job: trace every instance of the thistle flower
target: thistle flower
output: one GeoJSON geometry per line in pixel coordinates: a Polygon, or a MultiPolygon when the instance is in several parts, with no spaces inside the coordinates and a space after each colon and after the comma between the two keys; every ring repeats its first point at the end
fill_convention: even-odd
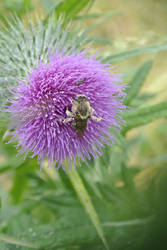
{"type": "MultiPolygon", "coordinates": [[[[40,53],[37,56],[33,39],[33,32],[27,31],[21,26],[22,33],[31,41],[30,49],[26,41],[26,49],[22,50],[22,45],[17,43],[14,45],[21,50],[20,56],[25,57],[25,62],[24,67],[20,67],[20,73],[23,68],[23,74],[16,74],[15,87],[12,87],[12,97],[9,105],[6,111],[10,114],[12,140],[18,140],[19,153],[23,153],[33,152],[32,158],[36,155],[41,162],[46,158],[50,159],[48,164],[57,163],[57,168],[64,165],[65,159],[70,159],[75,165],[80,159],[85,161],[92,156],[95,158],[102,153],[102,148],[104,144],[109,144],[113,142],[113,136],[109,128],[120,129],[122,121],[119,115],[125,107],[122,103],[123,91],[122,93],[123,86],[116,83],[121,82],[120,78],[113,72],[109,66],[100,62],[96,55],[90,57],[86,51],[78,50],[78,42],[68,44],[68,38],[65,47],[60,46],[63,35],[59,36],[60,40],[54,40],[54,33],[49,34],[51,41],[57,41],[46,45],[45,36],[41,42],[45,44],[45,48],[41,47],[40,53]],[[83,137],[78,136],[72,122],[64,123],[61,120],[67,118],[66,109],[72,110],[72,101],[79,95],[83,95],[88,99],[91,106],[95,111],[94,116],[103,118],[99,123],[89,118],[83,137]],[[32,60],[32,54],[35,59],[35,64],[32,60]]],[[[51,26],[47,26],[45,33],[39,26],[37,30],[46,34],[51,26]]],[[[36,42],[40,40],[36,38],[36,42]]],[[[17,30],[20,36],[20,31],[17,30]]],[[[36,50],[39,51],[38,46],[36,50]]]]}

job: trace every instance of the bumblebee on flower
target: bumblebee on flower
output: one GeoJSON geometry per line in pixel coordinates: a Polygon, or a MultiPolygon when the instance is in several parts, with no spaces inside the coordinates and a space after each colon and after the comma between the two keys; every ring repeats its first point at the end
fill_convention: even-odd
{"type": "Polygon", "coordinates": [[[94,113],[94,109],[90,106],[90,103],[86,96],[82,95],[77,95],[75,99],[73,100],[72,101],[72,112],[69,111],[67,106],[66,114],[70,117],[65,119],[61,119],[59,120],[65,123],[67,123],[73,121],[72,127],[76,129],[76,132],[79,137],[81,137],[83,136],[87,126],[88,118],[90,118],[93,120],[97,122],[101,121],[102,118],[95,117],[93,114],[94,113]]]}
{"type": "Polygon", "coordinates": [[[48,60],[42,60],[46,55],[40,54],[38,58],[41,58],[40,63],[35,67],[30,67],[24,77],[18,77],[17,86],[13,88],[13,97],[6,111],[11,114],[10,127],[12,128],[13,140],[17,139],[20,153],[33,152],[32,157],[36,155],[41,162],[48,157],[50,164],[57,164],[58,168],[63,165],[67,158],[76,163],[76,159],[80,159],[84,161],[92,156],[95,158],[102,153],[102,148],[104,144],[112,144],[114,135],[110,133],[110,128],[120,129],[123,122],[119,116],[121,112],[125,107],[122,103],[123,91],[123,86],[117,84],[117,82],[121,82],[120,78],[112,72],[108,65],[103,64],[96,56],[90,56],[84,51],[80,52],[74,49],[72,53],[52,49],[52,56],[48,55],[48,60]]]}

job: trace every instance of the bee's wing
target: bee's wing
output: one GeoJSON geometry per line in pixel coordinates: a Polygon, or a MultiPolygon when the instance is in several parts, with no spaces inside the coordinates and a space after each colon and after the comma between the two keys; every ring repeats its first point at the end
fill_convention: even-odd
{"type": "Polygon", "coordinates": [[[77,135],[79,138],[83,137],[84,134],[87,126],[87,119],[81,120],[83,119],[78,119],[80,120],[76,120],[75,123],[75,127],[77,135]]]}

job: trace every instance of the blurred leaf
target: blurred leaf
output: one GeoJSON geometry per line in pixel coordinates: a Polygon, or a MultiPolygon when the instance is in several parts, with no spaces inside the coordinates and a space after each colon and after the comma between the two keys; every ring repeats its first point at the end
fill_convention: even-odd
{"type": "MultiPolygon", "coordinates": [[[[0,25],[0,29],[3,29],[5,27],[3,26],[9,27],[9,25],[5,15],[1,13],[0,14],[0,21],[1,21],[3,25],[0,25]]],[[[1,24],[1,23],[0,22],[0,24],[1,24]]]]}
{"type": "Polygon", "coordinates": [[[140,95],[136,96],[136,98],[132,100],[131,105],[131,106],[136,108],[144,104],[150,100],[156,97],[157,95],[157,93],[141,93],[143,94],[138,94],[140,95]]]}
{"type": "Polygon", "coordinates": [[[167,161],[167,154],[162,154],[164,155],[160,155],[152,158],[146,159],[143,165],[146,166],[154,164],[159,164],[166,163],[167,161]]]}
{"type": "Polygon", "coordinates": [[[68,170],[67,173],[74,188],[81,202],[81,203],[85,209],[85,210],[90,218],[98,233],[98,234],[103,242],[106,249],[109,249],[108,246],[107,242],[104,236],[103,230],[98,216],[95,210],[90,197],[87,191],[84,186],[82,181],[79,175],[76,170],[68,170]]]}
{"type": "Polygon", "coordinates": [[[112,43],[111,40],[104,37],[90,37],[86,40],[89,42],[101,43],[106,44],[111,44],[112,43]]]}
{"type": "MultiPolygon", "coordinates": [[[[56,17],[60,17],[58,16],[63,15],[65,16],[65,22],[66,22],[70,19],[76,18],[75,17],[85,6],[89,4],[92,0],[79,0],[81,1],[75,0],[62,0],[62,1],[57,4],[56,4],[55,8],[52,9],[51,13],[56,15],[56,17]]],[[[48,16],[45,21],[45,23],[48,19],[48,16]]]]}
{"type": "Polygon", "coordinates": [[[99,18],[107,16],[113,16],[114,13],[116,12],[116,13],[120,12],[121,14],[121,12],[117,10],[118,11],[107,12],[99,13],[95,13],[87,14],[80,16],[76,16],[75,19],[86,19],[99,18]]]}
{"type": "Polygon", "coordinates": [[[3,5],[4,9],[5,9],[11,12],[16,13],[17,13],[18,16],[20,16],[24,14],[28,11],[32,9],[33,8],[32,1],[33,0],[11,0],[13,1],[9,0],[3,0],[3,5]]]}
{"type": "MultiPolygon", "coordinates": [[[[9,242],[12,249],[18,247],[22,250],[26,250],[30,249],[20,244],[29,242],[40,250],[53,250],[61,248],[66,249],[73,249],[78,248],[84,250],[84,249],[95,250],[105,249],[93,225],[90,224],[87,216],[76,197],[70,192],[62,193],[56,193],[56,189],[51,192],[47,189],[46,189],[39,200],[34,195],[34,206],[38,206],[38,210],[39,218],[45,218],[45,223],[47,222],[48,214],[46,211],[47,206],[50,207],[54,217],[56,213],[56,219],[50,221],[50,224],[43,225],[41,221],[37,223],[33,215],[32,210],[31,206],[26,208],[25,202],[20,205],[21,210],[8,204],[4,209],[7,217],[3,214],[0,222],[7,221],[8,224],[4,233],[11,236],[12,240],[15,240],[19,239],[19,244],[15,245],[15,241],[9,242]],[[42,209],[43,202],[45,202],[46,208],[42,209]]],[[[107,195],[113,196],[115,197],[108,202],[105,201],[105,196],[100,199],[96,200],[93,195],[92,198],[95,206],[101,219],[105,237],[110,246],[110,249],[118,250],[123,249],[139,249],[147,237],[150,220],[145,213],[137,213],[136,206],[141,211],[146,209],[148,206],[142,206],[136,202],[136,198],[132,201],[131,197],[124,196],[123,199],[120,195],[120,188],[111,189],[106,185],[105,193],[108,191],[107,195]],[[118,190],[114,194],[114,190],[118,190]],[[140,232],[140,238],[138,236],[140,232]]],[[[41,190],[42,186],[41,183],[37,188],[41,190]]]]}
{"type": "Polygon", "coordinates": [[[120,147],[125,149],[127,147],[127,143],[125,137],[120,134],[120,132],[112,128],[110,128],[110,131],[115,135],[114,140],[115,144],[119,146],[120,147]]]}
{"type": "Polygon", "coordinates": [[[167,111],[165,110],[166,111],[156,112],[154,113],[149,115],[138,117],[138,118],[136,117],[132,119],[127,120],[126,125],[127,123],[127,127],[123,130],[124,132],[136,127],[145,125],[153,121],[153,120],[157,120],[155,119],[160,118],[167,117],[167,111]]]}
{"type": "Polygon", "coordinates": [[[65,13],[66,16],[71,19],[75,17],[77,13],[78,13],[92,0],[83,0],[77,1],[79,0],[66,0],[62,1],[59,5],[60,6],[57,6],[55,11],[58,16],[62,13],[65,13]]]}
{"type": "MultiPolygon", "coordinates": [[[[61,230],[52,230],[52,235],[49,235],[49,232],[44,233],[50,237],[50,244],[45,243],[41,246],[40,250],[54,250],[60,247],[65,247],[65,249],[71,247],[72,250],[76,247],[83,250],[88,249],[92,250],[93,249],[97,250],[104,249],[96,236],[95,230],[92,226],[85,223],[86,224],[74,227],[64,228],[65,233],[63,235],[61,230]],[[56,239],[58,240],[55,240],[55,235],[57,236],[56,239]]],[[[144,237],[144,233],[140,234],[140,237],[137,237],[137,235],[142,229],[145,233],[147,227],[151,220],[146,218],[147,219],[138,219],[130,221],[111,222],[109,221],[104,224],[104,230],[106,236],[110,242],[111,249],[117,250],[120,249],[128,249],[129,245],[133,248],[129,249],[138,249],[135,247],[142,243],[144,237]],[[132,236],[130,240],[130,235],[132,236]],[[110,236],[113,235],[113,237],[110,236]]]]}
{"type": "Polygon", "coordinates": [[[103,59],[103,63],[113,63],[129,58],[140,55],[144,53],[153,53],[161,51],[167,50],[167,45],[165,44],[161,44],[159,45],[154,45],[142,48],[138,48],[127,51],[112,55],[113,56],[108,56],[103,59]]]}
{"type": "Polygon", "coordinates": [[[135,127],[144,125],[158,118],[164,117],[165,119],[167,116],[167,101],[164,101],[164,102],[146,107],[135,109],[130,111],[123,114],[123,117],[126,121],[126,127],[124,130],[124,132],[131,129],[135,127]]]}
{"type": "Polygon", "coordinates": [[[6,164],[0,164],[0,173],[3,173],[7,171],[11,168],[11,165],[8,163],[4,163],[6,164]]]}
{"type": "Polygon", "coordinates": [[[126,104],[124,105],[129,105],[131,102],[137,95],[145,80],[148,74],[151,69],[152,65],[152,61],[150,60],[149,60],[141,66],[130,83],[129,83],[127,91],[127,95],[124,102],[126,104]]]}
{"type": "Polygon", "coordinates": [[[124,113],[123,117],[127,119],[131,118],[135,118],[136,116],[149,115],[154,114],[152,113],[157,112],[166,111],[166,115],[167,113],[167,101],[162,101],[164,102],[161,102],[157,104],[151,105],[147,107],[143,107],[138,109],[133,109],[128,112],[124,113]]]}
{"type": "Polygon", "coordinates": [[[94,23],[96,24],[90,25],[89,26],[89,27],[84,29],[84,34],[87,35],[85,34],[94,30],[100,26],[101,25],[105,23],[110,19],[115,16],[121,13],[121,11],[117,10],[115,11],[114,11],[106,13],[105,14],[102,19],[98,22],[94,23]]]}
{"type": "Polygon", "coordinates": [[[50,1],[46,0],[40,0],[40,1],[42,5],[45,9],[47,12],[48,13],[50,13],[55,7],[56,9],[56,6],[60,3],[56,0],[48,0],[50,1]]]}
{"type": "Polygon", "coordinates": [[[29,242],[25,242],[18,239],[4,234],[0,234],[0,240],[5,242],[9,244],[15,245],[19,247],[20,246],[29,247],[27,248],[37,249],[38,247],[36,245],[29,242]]]}
{"type": "MultiPolygon", "coordinates": [[[[80,204],[78,200],[76,198],[72,192],[63,192],[59,195],[60,194],[54,194],[54,192],[53,192],[49,194],[41,194],[40,198],[39,196],[39,201],[40,203],[44,203],[48,205],[51,208],[55,210],[59,210],[61,206],[62,211],[63,209],[63,207],[68,207],[70,212],[70,210],[71,208],[75,210],[75,208],[80,206],[80,204]],[[62,196],[63,194],[63,198],[62,196]]],[[[62,215],[63,217],[63,214],[62,215]]]]}
{"type": "MultiPolygon", "coordinates": [[[[11,249],[15,249],[17,247],[22,250],[27,250],[37,246],[39,250],[53,250],[61,248],[66,249],[73,249],[77,248],[82,249],[99,250],[104,248],[100,239],[99,238],[93,225],[89,223],[88,217],[87,217],[75,196],[71,195],[68,199],[68,193],[65,197],[64,194],[54,195],[52,192],[47,198],[52,200],[52,204],[54,205],[53,214],[57,213],[57,208],[60,212],[60,216],[56,220],[46,224],[38,223],[32,215],[32,207],[28,210],[18,209],[17,207],[13,207],[8,204],[8,206],[4,208],[7,218],[3,215],[0,221],[8,219],[8,228],[5,234],[1,234],[3,241],[11,245],[11,249]],[[69,200],[70,202],[61,203],[62,198],[64,201],[69,200]],[[54,199],[56,199],[56,204],[54,204],[54,199]],[[27,242],[30,244],[26,246],[27,242]]],[[[148,234],[147,232],[152,218],[146,216],[138,217],[137,214],[134,218],[129,212],[134,205],[130,202],[126,202],[128,206],[127,207],[126,212],[128,212],[128,218],[124,214],[125,219],[118,219],[118,214],[124,213],[122,206],[126,200],[118,199],[108,205],[103,199],[95,202],[96,206],[99,211],[99,205],[101,210],[101,216],[102,224],[105,236],[110,244],[110,249],[118,250],[121,249],[130,249],[127,247],[131,246],[131,249],[139,249],[139,245],[143,243],[148,234]],[[115,206],[117,202],[119,205],[115,206]],[[138,236],[140,232],[140,238],[138,236]]],[[[46,209],[41,210],[39,206],[38,213],[45,218],[47,215],[46,209]]],[[[133,204],[137,206],[141,209],[140,205],[135,202],[133,204]]],[[[116,196],[116,199],[119,195],[119,191],[116,196]]],[[[41,199],[38,204],[41,206],[41,199]]]]}
{"type": "Polygon", "coordinates": [[[14,203],[16,203],[20,202],[24,191],[27,186],[27,182],[28,182],[26,174],[22,171],[18,170],[20,171],[15,171],[15,175],[13,181],[13,183],[11,191],[11,195],[13,199],[14,203]]]}
{"type": "Polygon", "coordinates": [[[9,250],[9,249],[6,243],[0,240],[0,245],[2,249],[3,250],[9,250]]]}

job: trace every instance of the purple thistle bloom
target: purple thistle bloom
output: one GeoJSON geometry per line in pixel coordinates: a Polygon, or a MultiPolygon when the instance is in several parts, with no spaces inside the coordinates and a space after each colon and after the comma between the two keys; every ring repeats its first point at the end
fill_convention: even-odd
{"type": "Polygon", "coordinates": [[[125,107],[122,103],[124,93],[122,92],[123,86],[115,84],[122,81],[115,73],[110,70],[109,65],[102,64],[95,56],[91,57],[86,56],[85,52],[77,54],[65,55],[57,52],[50,59],[49,63],[40,63],[39,67],[32,70],[25,82],[19,82],[18,86],[13,89],[14,97],[8,110],[12,115],[11,124],[13,139],[19,141],[18,147],[20,147],[19,152],[23,153],[33,152],[32,158],[36,155],[41,162],[47,157],[49,160],[49,165],[53,163],[58,163],[57,168],[64,165],[65,160],[68,158],[76,165],[76,161],[90,159],[90,154],[95,158],[102,153],[102,148],[104,144],[110,144],[113,140],[114,135],[108,130],[111,128],[120,129],[123,122],[119,116],[121,112],[125,107]],[[72,107],[71,102],[78,94],[85,95],[88,99],[92,108],[95,110],[94,115],[103,119],[99,122],[89,119],[84,135],[80,138],[76,133],[76,129],[72,127],[72,122],[64,123],[60,120],[67,118],[66,111],[68,105],[70,112],[72,107]]]}

